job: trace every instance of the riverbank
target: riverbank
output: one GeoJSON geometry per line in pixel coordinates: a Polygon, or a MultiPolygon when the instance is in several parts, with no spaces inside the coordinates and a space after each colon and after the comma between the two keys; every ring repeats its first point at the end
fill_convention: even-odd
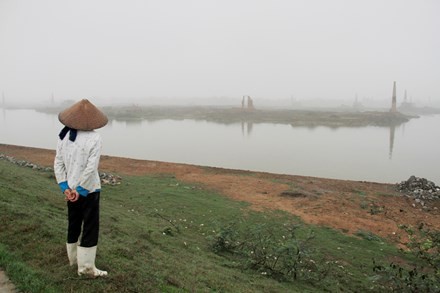
{"type": "MultiPolygon", "coordinates": [[[[401,238],[398,226],[402,224],[403,219],[406,224],[417,226],[422,222],[428,227],[435,229],[440,229],[440,204],[439,200],[429,201],[423,206],[413,198],[401,195],[396,184],[385,184],[381,183],[331,179],[303,176],[287,175],[226,169],[200,166],[106,156],[101,156],[100,171],[121,175],[138,176],[156,174],[167,174],[189,184],[201,184],[234,200],[248,202],[251,208],[257,210],[283,210],[299,217],[306,223],[331,227],[349,234],[354,234],[361,230],[367,230],[379,236],[390,240],[399,245],[404,245],[405,239],[401,238]]],[[[0,144],[0,153],[43,166],[53,166],[54,150],[0,144]]]]}
{"type": "MultiPolygon", "coordinates": [[[[257,292],[321,292],[325,289],[332,291],[368,292],[391,291],[387,284],[389,275],[372,270],[378,264],[389,266],[390,262],[411,266],[425,264],[397,248],[407,249],[407,233],[398,226],[421,227],[435,231],[439,229],[438,201],[436,197],[422,205],[413,198],[398,191],[403,185],[386,184],[253,172],[114,157],[101,156],[100,171],[119,177],[117,182],[103,181],[101,224],[97,266],[110,272],[107,279],[89,280],[77,276],[75,267],[69,267],[65,250],[65,203],[55,182],[52,169],[54,150],[33,148],[0,144],[0,220],[3,224],[0,234],[0,265],[21,292],[138,292],[142,291],[161,292],[190,291],[257,292]]],[[[425,181],[415,180],[411,184],[423,185],[425,181]]]]}

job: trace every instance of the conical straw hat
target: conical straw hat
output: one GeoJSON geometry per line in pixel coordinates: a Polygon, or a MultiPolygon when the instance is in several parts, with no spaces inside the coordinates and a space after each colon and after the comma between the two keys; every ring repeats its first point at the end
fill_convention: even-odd
{"type": "Polygon", "coordinates": [[[58,117],[60,122],[66,126],[74,129],[87,131],[103,127],[108,123],[108,119],[104,113],[99,110],[99,109],[86,99],[83,99],[70,107],[59,113],[58,117]]]}

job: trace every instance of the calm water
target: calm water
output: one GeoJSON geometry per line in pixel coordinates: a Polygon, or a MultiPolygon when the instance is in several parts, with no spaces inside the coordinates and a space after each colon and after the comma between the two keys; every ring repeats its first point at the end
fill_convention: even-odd
{"type": "MultiPolygon", "coordinates": [[[[288,174],[344,179],[395,183],[406,179],[412,175],[423,177],[440,184],[440,158],[439,154],[440,138],[440,115],[417,118],[394,129],[385,127],[340,128],[334,129],[326,127],[308,128],[277,124],[235,124],[227,125],[189,120],[178,121],[166,120],[152,122],[144,121],[135,123],[112,121],[105,128],[98,130],[104,139],[103,154],[124,157],[230,168],[288,174]]],[[[0,143],[54,149],[58,133],[63,126],[58,120],[56,115],[43,114],[32,110],[10,110],[0,109],[0,143]]]]}

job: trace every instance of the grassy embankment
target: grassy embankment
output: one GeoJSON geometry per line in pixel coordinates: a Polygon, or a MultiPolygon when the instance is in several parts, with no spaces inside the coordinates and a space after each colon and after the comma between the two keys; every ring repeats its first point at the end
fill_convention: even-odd
{"type": "MultiPolygon", "coordinates": [[[[0,264],[19,290],[26,292],[293,292],[352,291],[363,292],[378,289],[373,281],[372,258],[387,264],[393,256],[401,259],[406,257],[394,247],[375,237],[355,238],[327,228],[305,225],[297,218],[281,212],[251,212],[245,203],[233,201],[201,186],[187,185],[166,174],[137,177],[124,177],[121,186],[103,186],[101,205],[101,228],[96,267],[109,271],[109,277],[94,280],[76,276],[76,268],[68,266],[65,248],[66,206],[51,173],[20,167],[0,159],[0,264]],[[301,246],[302,251],[308,251],[307,259],[317,262],[318,271],[310,273],[322,281],[307,279],[306,274],[300,272],[297,280],[282,277],[255,265],[246,254],[237,255],[230,252],[215,253],[211,247],[221,230],[236,229],[234,233],[249,235],[254,230],[270,232],[272,237],[280,237],[280,244],[286,235],[284,229],[292,225],[299,225],[295,238],[300,243],[312,230],[315,237],[301,246]],[[270,227],[266,231],[260,227],[270,227]]],[[[258,241],[253,243],[255,250],[263,251],[266,247],[258,247],[258,241]]],[[[272,240],[261,237],[262,246],[272,240]]]]}

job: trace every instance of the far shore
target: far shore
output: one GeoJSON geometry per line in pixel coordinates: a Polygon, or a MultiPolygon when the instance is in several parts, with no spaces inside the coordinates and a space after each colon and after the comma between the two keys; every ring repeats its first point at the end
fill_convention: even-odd
{"type": "MultiPolygon", "coordinates": [[[[413,118],[417,118],[419,116],[403,114],[399,112],[381,111],[360,111],[351,109],[350,111],[338,109],[309,110],[277,109],[252,109],[236,107],[192,106],[140,106],[135,105],[129,106],[102,107],[103,111],[110,119],[124,121],[131,121],[142,120],[153,121],[167,119],[178,120],[191,119],[225,124],[240,123],[244,122],[249,123],[265,123],[288,124],[295,126],[303,126],[308,127],[325,126],[334,128],[339,127],[387,126],[396,126],[406,122],[413,118]]],[[[65,108],[63,107],[44,107],[36,110],[45,113],[57,114],[65,108]]]]}

